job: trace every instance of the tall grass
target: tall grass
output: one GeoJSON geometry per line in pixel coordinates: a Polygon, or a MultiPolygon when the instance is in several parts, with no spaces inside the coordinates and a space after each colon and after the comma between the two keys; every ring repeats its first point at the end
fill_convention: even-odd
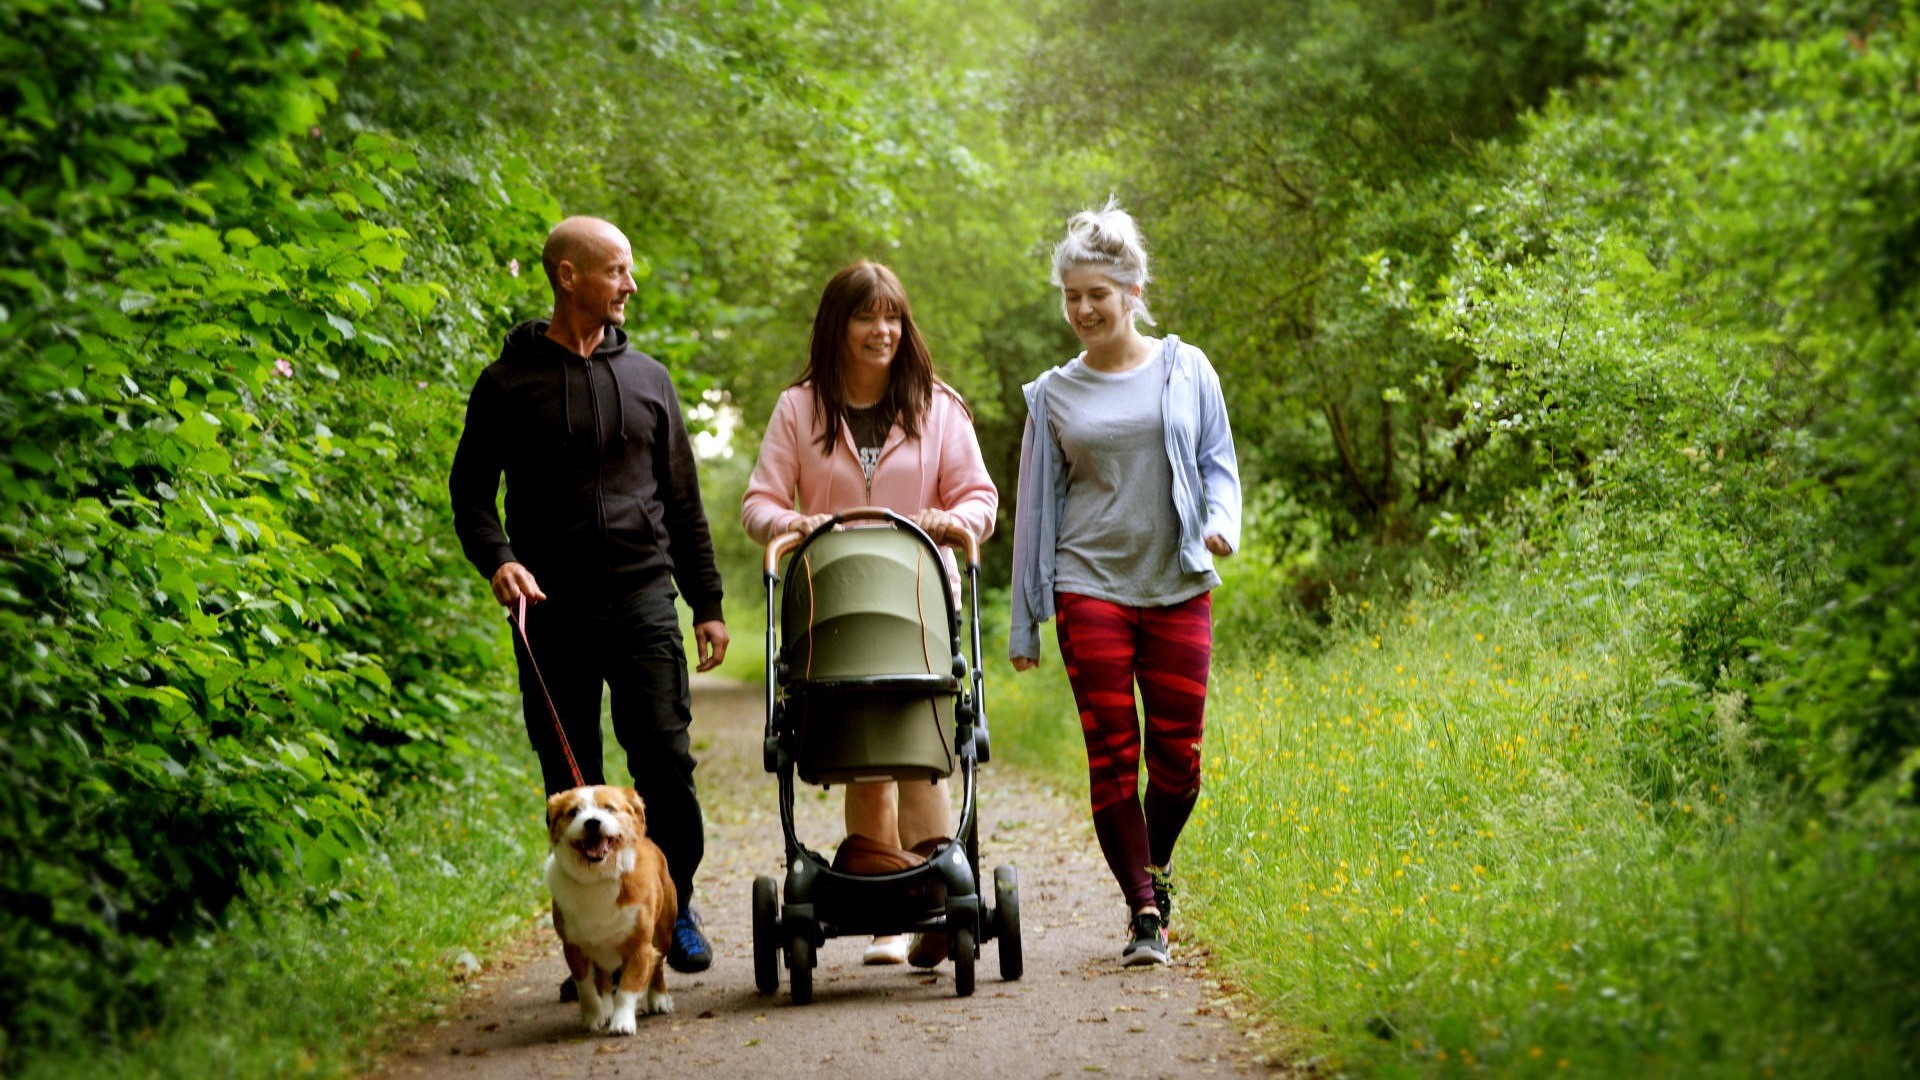
{"type": "MultiPolygon", "coordinates": [[[[1599,587],[1576,604],[1564,589],[1509,579],[1384,607],[1348,604],[1318,654],[1259,654],[1219,641],[1208,714],[1205,791],[1181,848],[1182,921],[1256,1002],[1270,1055],[1382,1075],[1463,1073],[1613,1075],[1902,1075],[1920,1062],[1920,837],[1910,809],[1879,802],[1829,814],[1795,801],[1755,766],[1738,699],[1718,702],[1705,733],[1675,738],[1672,685],[1640,628],[1652,624],[1638,599],[1599,587]]],[[[998,697],[998,731],[1010,757],[1063,777],[1085,774],[1056,652],[1047,671],[1020,676],[998,697]]]]}

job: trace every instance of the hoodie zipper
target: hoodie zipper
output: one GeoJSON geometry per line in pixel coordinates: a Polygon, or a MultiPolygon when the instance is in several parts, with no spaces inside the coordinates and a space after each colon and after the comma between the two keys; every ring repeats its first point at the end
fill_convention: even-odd
{"type": "MultiPolygon", "coordinates": [[[[850,422],[843,419],[843,441],[853,456],[856,468],[862,472],[865,492],[865,503],[871,506],[873,477],[878,473],[880,466],[888,452],[894,445],[891,439],[892,424],[889,428],[876,457],[873,471],[871,475],[861,466],[858,446],[854,439],[850,422]]],[[[900,443],[905,443],[903,438],[900,443]]]]}
{"type": "Polygon", "coordinates": [[[606,542],[608,534],[604,496],[605,465],[603,453],[605,443],[598,400],[598,392],[593,373],[593,357],[583,358],[583,372],[587,385],[590,410],[593,414],[595,498],[596,522],[601,541],[600,548],[603,553],[603,571],[611,573],[611,556],[606,542]]]}

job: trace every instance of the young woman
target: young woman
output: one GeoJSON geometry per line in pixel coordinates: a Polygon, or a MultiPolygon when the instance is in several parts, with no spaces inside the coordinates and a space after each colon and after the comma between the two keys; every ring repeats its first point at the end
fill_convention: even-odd
{"type": "Polygon", "coordinates": [[[1239,544],[1240,494],[1235,453],[1218,376],[1202,352],[1172,336],[1144,337],[1138,323],[1154,324],[1143,300],[1148,260],[1132,218],[1110,200],[1104,209],[1077,214],[1054,252],[1052,282],[1061,289],[1063,312],[1085,349],[1074,360],[1046,372],[1024,388],[1029,415],[1023,440],[1017,503],[1009,652],[1016,670],[1031,669],[1039,660],[1037,624],[1057,615],[1059,647],[1080,714],[1089,760],[1093,819],[1100,846],[1129,906],[1129,940],[1120,958],[1124,965],[1166,964],[1173,848],[1198,797],[1205,694],[1211,649],[1210,590],[1219,583],[1212,559],[1232,553],[1239,544]],[[1137,789],[1143,748],[1148,776],[1144,800],[1137,789]],[[1135,710],[1135,683],[1144,704],[1144,734],[1135,710]]]}
{"type": "MultiPolygon", "coordinates": [[[[938,542],[956,525],[984,541],[993,530],[998,494],[986,470],[967,407],[957,393],[936,378],[928,349],[914,323],[906,294],[896,276],[884,265],[862,260],[839,271],[826,286],[817,310],[805,370],[781,395],[772,414],[743,502],[743,526],[754,542],[764,545],[785,531],[811,532],[835,513],[858,506],[882,506],[909,517],[938,542]]],[[[846,786],[845,818],[847,830],[903,849],[950,833],[950,805],[946,782],[934,784],[856,783],[846,786]]],[[[936,935],[910,944],[902,935],[874,938],[863,958],[867,964],[912,963],[930,968],[945,960],[945,941],[936,935]]]]}

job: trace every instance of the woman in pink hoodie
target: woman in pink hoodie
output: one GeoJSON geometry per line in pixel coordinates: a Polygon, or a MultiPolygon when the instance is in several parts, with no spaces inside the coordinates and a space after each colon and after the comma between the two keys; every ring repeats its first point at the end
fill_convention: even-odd
{"type": "MultiPolygon", "coordinates": [[[[810,532],[836,513],[858,506],[883,506],[910,518],[938,542],[959,527],[983,541],[992,533],[998,501],[963,399],[935,376],[930,353],[914,323],[905,290],[889,268],[863,259],[839,271],[826,286],[816,313],[806,369],[778,398],[743,503],[742,526],[762,546],[786,531],[810,532]]],[[[950,805],[946,782],[935,784],[855,783],[846,786],[845,820],[848,831],[903,848],[950,834],[950,805]]],[[[912,963],[929,968],[945,960],[944,941],[931,937],[910,946],[900,935],[875,938],[862,959],[870,964],[912,963]]]]}

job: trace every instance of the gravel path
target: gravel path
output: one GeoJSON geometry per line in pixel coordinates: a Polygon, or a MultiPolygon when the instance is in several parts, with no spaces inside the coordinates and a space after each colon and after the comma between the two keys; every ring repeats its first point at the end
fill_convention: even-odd
{"type": "MultiPolygon", "coordinates": [[[[695,733],[701,750],[700,786],[708,823],[708,850],[696,899],[717,955],[713,968],[697,976],[669,974],[676,1012],[643,1018],[633,1038],[590,1035],[580,1030],[577,1006],[558,1004],[555,992],[566,971],[545,918],[529,915],[529,932],[504,955],[493,957],[441,1020],[402,1039],[372,1076],[379,1078],[649,1077],[836,1078],[925,1077],[960,1071],[976,1077],[1046,1078],[1093,1074],[1127,1077],[1249,1076],[1264,1073],[1227,1017],[1232,1009],[1197,949],[1176,942],[1170,968],[1120,969],[1115,960],[1124,941],[1124,911],[1079,803],[989,764],[979,774],[982,876],[1007,863],[1019,868],[1025,973],[1017,983],[999,980],[995,942],[982,948],[973,997],[954,996],[950,964],[930,972],[905,967],[871,968],[860,965],[861,939],[833,938],[820,951],[813,1005],[791,1006],[783,966],[780,992],[759,996],[752,981],[750,891],[754,875],[781,876],[783,853],[776,781],[760,767],[761,688],[702,678],[695,683],[695,733]]],[[[798,798],[801,839],[816,850],[830,850],[840,838],[840,794],[802,786],[798,798]]]]}

